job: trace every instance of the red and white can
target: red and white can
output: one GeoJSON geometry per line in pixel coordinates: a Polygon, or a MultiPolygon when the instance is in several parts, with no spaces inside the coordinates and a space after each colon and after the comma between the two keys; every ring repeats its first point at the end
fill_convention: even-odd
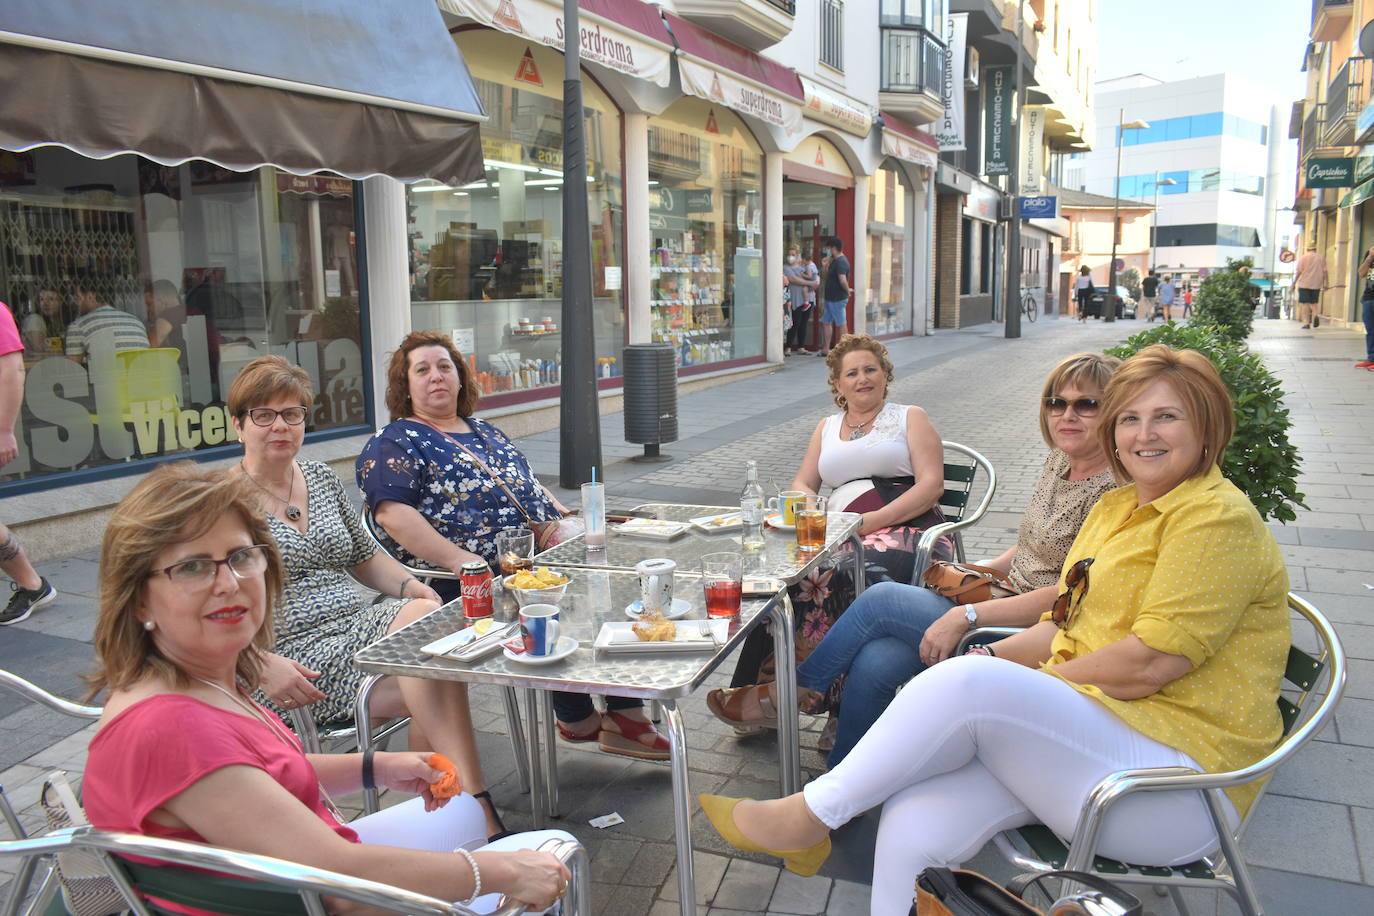
{"type": "Polygon", "coordinates": [[[461,595],[464,617],[471,620],[489,618],[493,617],[493,575],[486,562],[478,560],[463,564],[460,570],[461,595]]]}

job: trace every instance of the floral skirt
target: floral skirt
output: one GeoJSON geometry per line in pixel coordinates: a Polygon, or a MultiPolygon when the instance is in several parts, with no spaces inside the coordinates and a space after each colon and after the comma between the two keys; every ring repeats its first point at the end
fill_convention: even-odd
{"type": "MultiPolygon", "coordinates": [[[[840,551],[789,589],[793,612],[795,658],[798,665],[806,659],[856,597],[851,549],[840,551]]],[[[912,579],[916,546],[924,529],[912,524],[881,529],[863,537],[865,556],[866,585],[890,580],[908,585],[912,579]]],[[[735,687],[771,682],[776,678],[771,627],[766,624],[750,633],[741,649],[731,684],[735,687]]],[[[845,681],[842,676],[832,685],[823,698],[807,710],[814,714],[838,711],[845,681]]],[[[947,536],[938,540],[932,551],[932,560],[947,560],[953,557],[953,543],[947,536]]]]}

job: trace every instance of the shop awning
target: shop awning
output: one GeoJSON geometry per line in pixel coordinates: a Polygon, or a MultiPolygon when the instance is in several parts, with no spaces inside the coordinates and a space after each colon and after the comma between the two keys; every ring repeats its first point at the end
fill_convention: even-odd
{"type": "Polygon", "coordinates": [[[867,137],[873,126],[875,110],[871,106],[830,89],[804,77],[800,77],[804,93],[805,115],[813,120],[828,124],[860,137],[867,137]]]}
{"type": "Polygon", "coordinates": [[[898,118],[883,112],[882,150],[884,155],[910,162],[933,170],[938,167],[938,144],[933,136],[902,123],[898,118]]]}
{"type": "Polygon", "coordinates": [[[677,55],[683,90],[698,97],[719,103],[736,111],[781,128],[788,134],[801,134],[804,95],[800,79],[795,71],[725,39],[666,11],[664,16],[677,46],[677,55]]]}
{"type": "Polygon", "coordinates": [[[239,172],[269,165],[300,175],[329,171],[356,179],[382,174],[405,181],[432,178],[452,184],[474,180],[483,174],[478,123],[486,118],[466,67],[432,0],[390,0],[380,3],[327,0],[197,0],[140,0],[136,4],[97,0],[6,0],[0,35],[0,148],[18,151],[44,146],[61,146],[95,159],[133,152],[168,166],[199,158],[239,172]]]}
{"type": "MultiPolygon", "coordinates": [[[[673,43],[658,9],[640,0],[579,0],[580,52],[583,60],[665,87],[671,82],[671,58],[673,43]]],[[[515,5],[508,0],[438,0],[440,8],[448,12],[562,51],[564,47],[563,3],[532,0],[515,5]]]]}
{"type": "Polygon", "coordinates": [[[1349,208],[1357,205],[1374,196],[1374,179],[1363,183],[1347,192],[1340,201],[1338,207],[1343,208],[1349,208]]]}

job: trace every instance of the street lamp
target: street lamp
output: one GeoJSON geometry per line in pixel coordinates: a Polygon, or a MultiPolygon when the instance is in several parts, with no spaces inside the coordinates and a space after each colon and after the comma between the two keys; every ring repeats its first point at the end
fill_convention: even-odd
{"type": "Polygon", "coordinates": [[[1179,183],[1171,178],[1160,179],[1160,172],[1156,169],[1154,185],[1154,209],[1152,213],[1151,234],[1151,256],[1149,269],[1153,269],[1157,262],[1157,232],[1159,197],[1159,187],[1164,186],[1174,186],[1179,183]]]}
{"type": "Polygon", "coordinates": [[[1118,131],[1116,137],[1116,160],[1114,184],[1114,206],[1113,239],[1107,295],[1103,301],[1107,313],[1104,317],[1104,321],[1113,322],[1116,317],[1116,307],[1114,299],[1116,295],[1117,255],[1117,248],[1120,236],[1120,221],[1119,217],[1121,152],[1124,131],[1128,129],[1137,130],[1150,128],[1148,122],[1141,120],[1134,120],[1130,122],[1124,122],[1124,108],[1119,110],[1118,131]]]}

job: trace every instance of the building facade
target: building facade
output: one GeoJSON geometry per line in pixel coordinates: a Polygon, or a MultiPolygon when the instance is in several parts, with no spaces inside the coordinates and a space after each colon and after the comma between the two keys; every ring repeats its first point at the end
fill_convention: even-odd
{"type": "Polygon", "coordinates": [[[1148,274],[1153,210],[1150,205],[1130,200],[1120,200],[1057,187],[1054,192],[1060,197],[1061,212],[1068,223],[1068,231],[1059,265],[1060,281],[1058,305],[1061,314],[1070,314],[1072,307],[1074,280],[1083,266],[1088,266],[1094,286],[1108,286],[1113,249],[1123,265],[1118,272],[1117,285],[1125,285],[1120,277],[1124,271],[1135,270],[1141,279],[1148,274]]]}

